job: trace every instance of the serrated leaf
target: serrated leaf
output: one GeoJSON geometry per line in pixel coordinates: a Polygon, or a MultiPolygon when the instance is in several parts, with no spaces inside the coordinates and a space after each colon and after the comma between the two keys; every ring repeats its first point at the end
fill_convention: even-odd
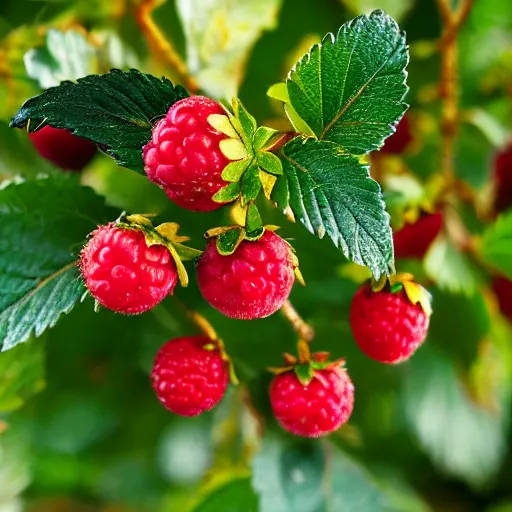
{"type": "Polygon", "coordinates": [[[24,61],[28,76],[38,81],[41,88],[46,89],[56,86],[66,80],[74,80],[98,72],[99,63],[96,50],[87,40],[82,33],[72,30],[64,32],[52,29],[46,33],[46,43],[44,47],[30,50],[24,55],[24,61]]]}
{"type": "Polygon", "coordinates": [[[274,175],[283,175],[283,167],[281,161],[275,154],[268,152],[259,152],[257,158],[259,166],[267,172],[274,175]]]}
{"type": "Polygon", "coordinates": [[[239,183],[230,183],[230,184],[222,188],[218,191],[212,196],[212,200],[219,203],[227,203],[233,201],[239,197],[240,193],[240,187],[239,183]]]}
{"type": "Polygon", "coordinates": [[[263,31],[274,28],[282,0],[246,0],[242,2],[230,0],[178,0],[176,5],[185,36],[187,52],[187,63],[189,71],[198,81],[200,88],[215,98],[225,98],[230,100],[237,95],[239,86],[244,76],[244,70],[248,55],[252,47],[263,31]]]}
{"type": "MultiPolygon", "coordinates": [[[[296,138],[283,147],[282,156],[283,168],[289,191],[289,204],[296,218],[312,233],[321,238],[326,234],[330,237],[336,246],[342,250],[346,257],[357,263],[369,267],[376,279],[394,272],[392,233],[378,183],[370,178],[368,166],[360,163],[356,158],[341,153],[334,143],[309,139],[296,138]]],[[[287,205],[280,201],[279,206],[283,210],[287,205]]],[[[279,178],[274,190],[278,187],[282,178],[279,178]]]]}
{"type": "Polygon", "coordinates": [[[224,256],[230,255],[234,253],[238,246],[242,241],[244,237],[244,229],[240,227],[241,228],[234,228],[224,232],[218,235],[216,242],[216,246],[219,253],[224,256]]]}
{"type": "Polygon", "coordinates": [[[250,202],[255,200],[258,196],[261,190],[262,186],[261,181],[259,175],[259,168],[253,165],[247,169],[242,178],[241,183],[241,191],[242,205],[248,204],[250,202]]]}
{"type": "Polygon", "coordinates": [[[318,139],[334,142],[351,154],[365,154],[382,146],[384,139],[394,132],[394,128],[408,107],[403,101],[407,91],[405,70],[409,58],[405,37],[394,20],[379,9],[369,14],[358,17],[340,27],[336,36],[328,34],[321,43],[313,46],[308,54],[303,57],[290,72],[286,82],[291,105],[303,121],[311,128],[318,139]]]}
{"type": "Polygon", "coordinates": [[[84,288],[75,262],[86,236],[100,224],[116,217],[118,213],[106,207],[104,199],[96,195],[90,188],[80,186],[77,176],[57,174],[29,181],[13,182],[0,190],[0,347],[5,350],[25,341],[33,334],[37,337],[56,323],[62,313],[68,313],[84,294],[84,288]]]}
{"type": "Polygon", "coordinates": [[[26,101],[11,121],[11,127],[24,128],[29,124],[31,132],[46,125],[67,129],[77,135],[91,140],[97,144],[121,165],[142,173],[144,168],[142,156],[142,148],[151,138],[155,122],[167,112],[171,105],[189,94],[180,86],[175,86],[165,78],[160,79],[133,69],[127,72],[115,69],[104,75],[92,75],[79,79],[76,83],[66,82],[26,101]]]}
{"type": "Polygon", "coordinates": [[[512,279],[512,210],[498,217],[495,224],[488,226],[482,238],[481,249],[482,256],[486,262],[492,264],[510,279],[512,279]]]}

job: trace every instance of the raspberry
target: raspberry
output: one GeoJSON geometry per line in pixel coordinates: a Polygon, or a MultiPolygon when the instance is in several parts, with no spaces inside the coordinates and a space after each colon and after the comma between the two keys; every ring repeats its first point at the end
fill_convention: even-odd
{"type": "Polygon", "coordinates": [[[498,276],[493,279],[492,288],[495,294],[498,301],[499,308],[502,315],[512,321],[512,281],[502,276],[498,276]]]}
{"type": "Polygon", "coordinates": [[[161,403],[172,412],[184,416],[194,416],[212,409],[224,397],[229,381],[229,372],[228,363],[222,359],[221,351],[217,348],[209,350],[203,347],[215,343],[205,336],[175,338],[169,341],[161,347],[156,357],[151,376],[153,387],[161,403]]]}
{"type": "Polygon", "coordinates": [[[243,241],[232,255],[224,256],[219,254],[216,247],[216,241],[212,239],[198,262],[197,275],[200,290],[205,299],[215,308],[228,317],[240,319],[250,319],[263,318],[272,314],[282,306],[290,293],[294,280],[294,267],[289,246],[281,237],[270,231],[266,231],[258,241],[243,241]]]}
{"type": "Polygon", "coordinates": [[[148,247],[143,233],[132,229],[120,228],[114,222],[104,226],[99,226],[82,251],[80,261],[81,271],[90,293],[99,303],[109,309],[126,314],[136,314],[144,312],[154,307],[175,289],[177,281],[177,268],[168,249],[160,244],[148,247]]]}
{"type": "Polygon", "coordinates": [[[220,151],[219,144],[226,136],[212,127],[207,120],[211,114],[226,114],[221,106],[208,98],[200,96],[192,96],[179,101],[172,105],[165,118],[159,121],[154,129],[152,139],[143,149],[145,171],[149,179],[164,189],[170,199],[183,208],[194,211],[211,211],[223,205],[213,201],[212,197],[219,189],[228,184],[221,179],[221,173],[229,161],[220,151]]]}
{"type": "Polygon", "coordinates": [[[298,436],[317,437],[331,433],[347,422],[352,412],[354,403],[354,387],[345,369],[339,366],[330,366],[324,369],[314,371],[314,377],[308,385],[302,384],[293,370],[277,375],[270,385],[270,399],[273,412],[280,425],[286,430],[298,436]]]}
{"type": "Polygon", "coordinates": [[[67,170],[80,171],[87,165],[96,153],[96,145],[88,140],[74,135],[64,129],[58,129],[50,126],[46,126],[35,132],[30,133],[29,137],[38,153],[44,158],[48,160],[58,167],[67,170]]]}
{"type": "Polygon", "coordinates": [[[439,212],[434,214],[428,214],[421,217],[414,223],[405,225],[399,230],[394,233],[394,249],[396,258],[401,258],[422,259],[430,246],[441,230],[443,225],[443,214],[439,212]]]}
{"type": "Polygon", "coordinates": [[[413,137],[411,133],[409,118],[407,114],[405,114],[396,127],[396,131],[391,136],[387,138],[381,150],[382,152],[390,154],[399,154],[403,152],[412,141],[413,137]]]}
{"type": "Polygon", "coordinates": [[[494,207],[497,212],[501,212],[509,208],[512,204],[512,142],[504,150],[497,154],[494,164],[494,180],[495,192],[494,207]]]}
{"type": "Polygon", "coordinates": [[[385,291],[373,292],[370,285],[366,284],[357,291],[352,301],[350,313],[350,320],[353,336],[360,349],[370,358],[383,363],[398,363],[408,359],[423,342],[427,334],[430,318],[420,305],[411,303],[403,290],[393,293],[385,291]]]}

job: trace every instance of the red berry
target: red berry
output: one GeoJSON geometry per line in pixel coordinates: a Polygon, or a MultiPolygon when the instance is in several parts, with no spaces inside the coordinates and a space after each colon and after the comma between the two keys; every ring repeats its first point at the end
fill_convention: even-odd
{"type": "Polygon", "coordinates": [[[270,388],[270,399],[273,412],[280,425],[286,430],[298,436],[317,437],[331,433],[347,422],[352,412],[354,403],[354,387],[345,369],[334,365],[323,369],[314,371],[314,377],[308,385],[302,384],[293,370],[277,375],[272,382],[270,388]]]}
{"type": "Polygon", "coordinates": [[[498,301],[499,308],[502,315],[512,321],[512,281],[504,277],[500,276],[496,276],[493,280],[492,284],[492,288],[495,294],[498,301]]]}
{"type": "Polygon", "coordinates": [[[90,161],[96,153],[96,145],[92,142],[86,139],[74,135],[64,129],[58,129],[50,126],[46,126],[35,132],[30,133],[29,137],[37,151],[42,157],[48,160],[58,167],[68,170],[79,171],[83,169],[90,161]]]}
{"type": "Polygon", "coordinates": [[[495,194],[494,207],[497,212],[501,212],[509,208],[512,204],[512,143],[510,143],[504,150],[497,154],[494,164],[494,178],[495,194]]]}
{"type": "Polygon", "coordinates": [[[170,199],[183,208],[194,211],[211,211],[223,205],[213,201],[212,196],[227,183],[221,179],[221,173],[229,161],[221,152],[219,144],[226,136],[212,127],[207,120],[211,114],[226,114],[221,106],[208,98],[200,96],[193,96],[181,100],[172,105],[165,117],[158,122],[153,132],[152,140],[143,149],[145,171],[149,179],[164,189],[170,199]]]}
{"type": "Polygon", "coordinates": [[[151,377],[153,386],[159,400],[165,407],[174,413],[184,416],[194,416],[214,408],[225,394],[229,380],[229,370],[228,363],[224,361],[218,348],[208,349],[204,346],[213,344],[212,340],[204,336],[178,338],[168,341],[159,351],[156,357],[151,377]]]}
{"type": "Polygon", "coordinates": [[[258,241],[243,241],[232,255],[224,256],[217,251],[215,238],[210,241],[198,263],[197,272],[199,287],[205,299],[215,308],[228,317],[247,320],[266,317],[274,313],[283,305],[290,293],[294,280],[294,267],[289,246],[281,237],[270,231],[266,231],[258,241]]]}
{"type": "Polygon", "coordinates": [[[390,154],[399,154],[403,152],[412,141],[413,137],[411,131],[409,119],[407,114],[402,117],[402,118],[396,127],[396,131],[391,136],[387,138],[381,150],[382,152],[390,154]]]}
{"type": "Polygon", "coordinates": [[[430,246],[441,230],[443,225],[443,214],[439,212],[432,214],[427,214],[421,217],[414,223],[405,225],[399,230],[394,233],[394,250],[396,258],[411,258],[422,259],[430,246]]]}
{"type": "Polygon", "coordinates": [[[350,313],[350,320],[353,336],[360,349],[369,357],[383,363],[399,363],[409,358],[422,343],[426,337],[429,325],[430,317],[419,304],[412,304],[403,290],[393,293],[385,291],[373,292],[369,284],[361,287],[356,293],[352,301],[350,313]]]}
{"type": "Polygon", "coordinates": [[[128,314],[136,314],[144,312],[154,307],[175,289],[177,281],[177,268],[168,249],[161,245],[148,246],[144,234],[140,231],[118,227],[114,222],[96,229],[82,251],[80,264],[85,283],[91,294],[101,305],[116,312],[128,314]]]}

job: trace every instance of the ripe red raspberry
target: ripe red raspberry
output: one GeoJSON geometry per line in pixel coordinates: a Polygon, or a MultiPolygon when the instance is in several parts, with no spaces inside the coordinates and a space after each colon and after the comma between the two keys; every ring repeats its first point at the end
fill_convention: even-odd
{"type": "Polygon", "coordinates": [[[222,359],[221,351],[217,348],[211,349],[203,348],[207,345],[211,345],[215,342],[204,336],[178,338],[168,341],[159,351],[156,357],[151,377],[153,386],[159,400],[165,407],[174,413],[184,416],[194,416],[214,408],[225,394],[229,380],[229,367],[227,362],[222,359]]]}
{"type": "Polygon", "coordinates": [[[403,152],[412,141],[413,139],[410,126],[409,117],[406,113],[396,127],[396,131],[391,136],[387,138],[383,146],[380,151],[390,154],[399,154],[403,152]]]}
{"type": "Polygon", "coordinates": [[[394,233],[394,250],[396,258],[409,258],[422,259],[430,246],[441,230],[443,225],[443,214],[440,212],[432,214],[428,214],[421,217],[414,223],[405,225],[399,230],[394,233]]]}
{"type": "Polygon", "coordinates": [[[127,314],[136,314],[144,312],[154,307],[175,289],[177,281],[177,268],[168,249],[160,244],[148,247],[143,232],[119,227],[114,222],[104,226],[99,226],[81,252],[80,264],[85,283],[91,294],[101,305],[117,312],[127,314]]]}
{"type": "Polygon", "coordinates": [[[221,152],[219,144],[226,136],[212,127],[207,120],[211,114],[226,114],[221,106],[208,98],[200,96],[193,96],[181,100],[172,105],[165,118],[159,121],[154,129],[152,139],[143,149],[145,171],[150,180],[162,187],[170,199],[183,208],[194,211],[211,211],[223,205],[211,199],[214,194],[228,183],[221,179],[221,173],[229,161],[221,152]]]}
{"type": "Polygon", "coordinates": [[[308,385],[302,384],[293,370],[288,371],[275,377],[270,386],[270,399],[273,412],[280,425],[286,430],[298,436],[317,437],[331,433],[347,422],[352,412],[354,403],[354,387],[345,369],[334,365],[320,370],[314,370],[314,377],[308,385]]]}
{"type": "Polygon", "coordinates": [[[512,143],[510,143],[504,150],[497,154],[494,164],[494,182],[495,192],[494,207],[497,212],[501,212],[509,208],[512,204],[512,143]]]}
{"type": "Polygon", "coordinates": [[[357,291],[353,298],[350,313],[350,320],[353,336],[360,349],[370,358],[383,363],[398,363],[408,359],[422,343],[426,337],[429,325],[430,317],[419,304],[412,304],[403,290],[393,293],[385,291],[373,292],[370,285],[366,284],[357,291]]]}
{"type": "Polygon", "coordinates": [[[58,167],[67,170],[80,171],[87,165],[96,153],[96,145],[88,140],[74,135],[64,129],[58,129],[50,126],[46,126],[35,132],[30,133],[29,137],[35,148],[40,155],[51,162],[58,167]]]}
{"type": "Polygon", "coordinates": [[[492,288],[495,294],[498,301],[499,308],[502,315],[512,321],[512,281],[504,277],[500,276],[496,276],[493,280],[492,284],[492,288]]]}
{"type": "Polygon", "coordinates": [[[200,290],[206,300],[215,308],[228,317],[247,320],[266,317],[274,313],[283,305],[290,293],[294,280],[294,267],[289,246],[281,237],[270,231],[266,231],[258,241],[243,241],[232,255],[225,256],[218,254],[215,238],[210,241],[198,263],[197,276],[200,290]]]}

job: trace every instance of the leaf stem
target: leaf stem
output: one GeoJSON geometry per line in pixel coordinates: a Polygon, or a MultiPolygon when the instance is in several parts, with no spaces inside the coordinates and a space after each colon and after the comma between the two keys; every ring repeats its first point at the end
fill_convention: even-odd
{"type": "Polygon", "coordinates": [[[436,0],[443,24],[443,30],[440,42],[441,62],[441,74],[440,95],[443,101],[442,112],[441,131],[443,135],[443,143],[441,153],[441,166],[446,179],[446,186],[448,190],[452,189],[455,182],[454,153],[455,143],[458,132],[459,118],[459,98],[460,94],[458,70],[458,47],[457,40],[459,31],[471,10],[474,0],[461,0],[458,9],[453,10],[450,4],[450,0],[436,0]]]}
{"type": "Polygon", "coordinates": [[[298,313],[294,307],[288,299],[281,308],[281,311],[290,323],[298,335],[300,339],[306,342],[311,342],[315,335],[314,329],[306,322],[303,319],[298,313]]]}
{"type": "Polygon", "coordinates": [[[163,61],[170,65],[176,72],[180,81],[190,93],[195,94],[199,88],[196,81],[188,72],[187,66],[171,42],[165,36],[152,17],[152,13],[158,5],[158,0],[141,0],[135,8],[134,13],[136,22],[148,41],[150,46],[159,57],[163,61]]]}

